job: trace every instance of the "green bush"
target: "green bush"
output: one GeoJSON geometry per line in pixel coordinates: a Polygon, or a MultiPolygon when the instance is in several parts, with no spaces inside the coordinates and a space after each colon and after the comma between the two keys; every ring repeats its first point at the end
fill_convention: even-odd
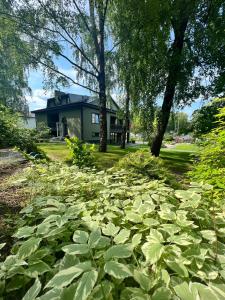
{"type": "Polygon", "coordinates": [[[173,179],[171,175],[165,165],[165,164],[161,158],[152,156],[150,152],[145,150],[138,150],[138,151],[131,153],[128,154],[119,160],[117,164],[116,164],[114,168],[115,170],[119,170],[123,169],[136,174],[140,174],[141,175],[146,176],[150,179],[164,180],[168,183],[172,181],[173,181],[173,179]]]}
{"type": "Polygon", "coordinates": [[[193,169],[190,173],[190,177],[196,180],[205,182],[213,185],[214,189],[214,196],[220,201],[224,198],[225,192],[225,107],[219,110],[219,114],[214,117],[217,121],[217,127],[207,134],[202,137],[204,141],[201,146],[199,152],[197,153],[198,157],[198,161],[194,164],[193,169]]]}
{"type": "Polygon", "coordinates": [[[80,140],[79,139],[79,138],[75,136],[75,137],[65,139],[67,145],[71,152],[72,160],[73,164],[77,165],[79,168],[84,167],[89,167],[93,166],[94,159],[92,154],[95,148],[94,149],[94,145],[90,145],[80,140]]]}
{"type": "Polygon", "coordinates": [[[19,149],[22,153],[27,154],[31,154],[32,157],[38,156],[46,159],[47,157],[43,151],[39,149],[36,144],[37,140],[37,131],[34,129],[30,129],[20,128],[18,125],[19,122],[17,114],[12,112],[11,110],[0,104],[0,147],[15,147],[19,149]]]}
{"type": "Polygon", "coordinates": [[[101,299],[116,300],[140,299],[149,300],[186,299],[219,300],[224,299],[225,263],[225,248],[224,235],[225,221],[221,207],[212,202],[210,186],[192,184],[188,190],[174,190],[157,181],[138,180],[123,171],[112,174],[101,172],[84,171],[75,166],[69,167],[58,164],[51,164],[46,167],[41,165],[29,170],[25,178],[20,178],[16,184],[25,184],[35,196],[30,204],[22,210],[17,232],[13,235],[16,240],[9,256],[1,264],[0,275],[1,297],[5,300],[17,299],[94,300],[101,299]]]}

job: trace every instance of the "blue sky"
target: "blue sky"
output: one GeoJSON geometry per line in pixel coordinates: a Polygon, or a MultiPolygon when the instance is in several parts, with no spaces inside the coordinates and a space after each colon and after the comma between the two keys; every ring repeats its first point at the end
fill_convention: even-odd
{"type": "MultiPolygon", "coordinates": [[[[44,108],[46,107],[47,99],[52,96],[53,96],[54,92],[54,90],[49,90],[45,91],[44,88],[43,80],[44,78],[42,73],[41,70],[32,70],[31,72],[30,70],[28,77],[29,85],[32,91],[32,95],[27,95],[27,99],[29,104],[30,111],[37,109],[44,108]]],[[[73,85],[70,87],[66,88],[62,88],[61,91],[85,95],[90,95],[89,91],[83,88],[78,86],[73,85]]],[[[199,108],[203,105],[203,101],[199,99],[198,99],[190,106],[183,107],[185,108],[179,111],[183,111],[187,113],[190,118],[191,116],[193,111],[199,108]]],[[[75,73],[64,61],[59,61],[58,67],[66,73],[73,77],[72,74],[75,73]]],[[[113,94],[114,99],[116,100],[117,95],[113,94]]]]}

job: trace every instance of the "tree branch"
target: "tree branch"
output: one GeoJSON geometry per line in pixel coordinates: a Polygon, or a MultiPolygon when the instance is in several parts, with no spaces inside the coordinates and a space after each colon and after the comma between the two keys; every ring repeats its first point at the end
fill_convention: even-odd
{"type": "MultiPolygon", "coordinates": [[[[56,16],[54,11],[50,11],[49,8],[48,6],[48,8],[39,0],[37,0],[42,7],[49,16],[53,18],[56,23],[58,24],[71,40],[73,42],[69,44],[72,44],[90,64],[94,69],[97,73],[99,72],[96,66],[95,65],[88,57],[85,53],[78,45],[72,36],[64,26],[58,21],[57,16],[56,16]]],[[[83,14],[82,13],[79,9],[79,14],[80,12],[82,18],[83,14]]],[[[60,32],[59,34],[62,36],[60,32]]]]}
{"type": "Polygon", "coordinates": [[[69,76],[58,70],[50,66],[42,61],[37,59],[34,57],[33,57],[36,62],[39,63],[48,69],[49,69],[58,74],[61,75],[65,78],[69,80],[74,84],[86,89],[94,93],[100,94],[99,93],[99,92],[89,87],[79,83],[75,81],[69,76]]]}

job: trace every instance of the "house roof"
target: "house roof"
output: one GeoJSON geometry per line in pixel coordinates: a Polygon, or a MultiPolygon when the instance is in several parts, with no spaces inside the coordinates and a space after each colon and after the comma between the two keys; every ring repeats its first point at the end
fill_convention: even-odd
{"type": "MultiPolygon", "coordinates": [[[[35,114],[40,113],[53,111],[62,110],[66,110],[76,108],[78,108],[82,106],[88,107],[99,110],[99,105],[96,104],[96,99],[98,102],[98,98],[84,95],[80,95],[68,93],[68,94],[62,92],[56,91],[55,92],[55,97],[49,98],[47,101],[47,107],[43,109],[40,109],[30,112],[35,114]],[[67,99],[69,103],[63,103],[63,99],[64,100],[67,99]],[[50,102],[51,104],[53,101],[54,105],[50,107],[50,102]]],[[[112,97],[110,95],[110,100],[113,102],[117,109],[119,109],[119,108],[118,104],[114,101],[112,97]]],[[[116,111],[112,109],[107,108],[107,112],[117,113],[116,112],[116,111]]]]}
{"type": "MultiPolygon", "coordinates": [[[[60,110],[66,110],[76,108],[80,108],[82,106],[93,108],[99,110],[99,106],[90,103],[80,102],[75,102],[77,103],[72,103],[61,105],[56,106],[42,109],[40,109],[32,111],[32,113],[36,114],[46,112],[48,112],[60,110]]],[[[116,111],[111,109],[107,109],[107,113],[108,112],[116,113],[116,111]]]]}

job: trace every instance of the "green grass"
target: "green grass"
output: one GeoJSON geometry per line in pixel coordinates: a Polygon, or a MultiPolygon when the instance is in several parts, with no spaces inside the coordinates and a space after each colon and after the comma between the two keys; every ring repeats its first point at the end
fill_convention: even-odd
{"type": "MultiPolygon", "coordinates": [[[[198,146],[191,144],[187,144],[179,144],[172,148],[165,148],[161,149],[160,156],[166,163],[167,167],[173,172],[177,174],[182,174],[188,171],[191,167],[193,154],[197,152],[198,146]]],[[[98,145],[96,145],[96,151],[94,152],[95,162],[96,167],[100,169],[104,169],[112,167],[118,160],[128,153],[137,151],[142,148],[148,150],[148,146],[146,145],[131,146],[121,150],[119,146],[112,145],[108,145],[108,149],[107,153],[102,153],[98,152],[98,145]]],[[[55,160],[65,161],[70,159],[70,154],[67,148],[65,143],[39,143],[40,148],[46,152],[50,159],[55,160]]]]}

